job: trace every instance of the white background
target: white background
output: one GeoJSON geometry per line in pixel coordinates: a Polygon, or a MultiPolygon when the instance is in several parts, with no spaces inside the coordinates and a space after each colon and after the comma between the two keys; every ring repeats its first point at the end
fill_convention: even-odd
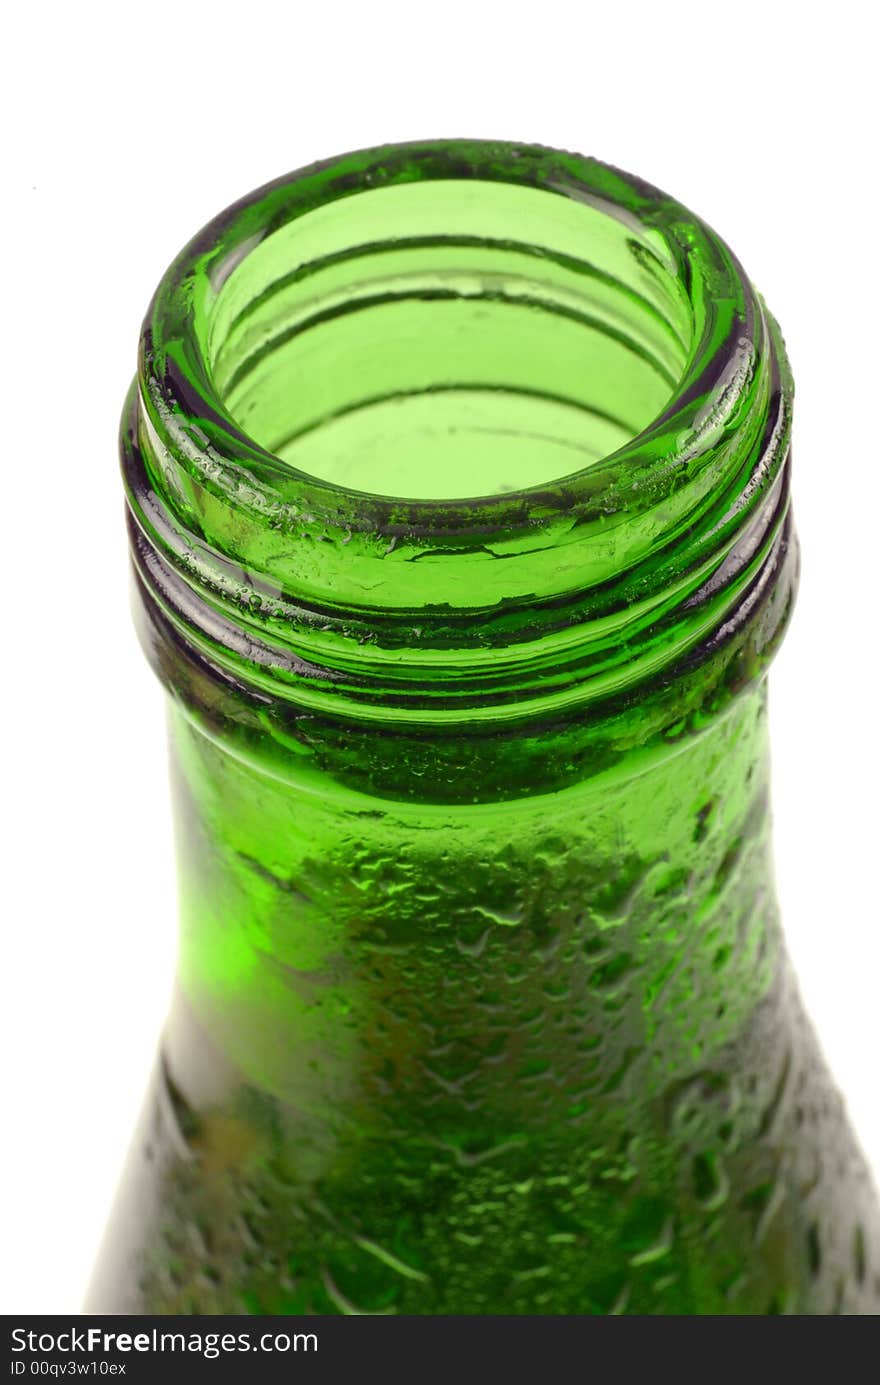
{"type": "Polygon", "coordinates": [[[463,136],[542,142],[596,155],[657,183],[707,219],[732,244],[784,327],[797,379],[795,500],[805,565],[796,619],[772,675],[776,833],[779,887],[804,991],[866,1148],[880,1167],[878,854],[876,653],[878,537],[876,180],[873,43],[867,4],[681,3],[459,3],[194,4],[153,2],[15,6],[6,20],[4,234],[2,277],[2,564],[5,852],[2,999],[4,1076],[2,1312],[76,1312],[146,1077],[173,969],[175,903],[161,698],[131,632],[115,430],[147,299],[168,261],[205,220],[243,193],[288,169],[353,148],[402,139],[463,136]]]}

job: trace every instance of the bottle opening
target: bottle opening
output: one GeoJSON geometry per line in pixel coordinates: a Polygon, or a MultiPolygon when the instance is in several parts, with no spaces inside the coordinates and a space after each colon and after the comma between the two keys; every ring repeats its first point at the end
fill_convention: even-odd
{"type": "Polygon", "coordinates": [[[578,154],[478,140],[364,149],[300,170],[250,194],[209,223],[170,266],[148,311],[122,437],[133,551],[156,648],[183,647],[213,672],[264,703],[304,714],[422,728],[533,727],[550,717],[613,727],[621,709],[690,679],[702,705],[710,674],[730,690],[756,676],[790,605],[794,567],[787,505],[791,382],[779,333],[728,246],[680,204],[646,183],[578,154]]]}
{"type": "Polygon", "coordinates": [[[692,307],[665,239],[636,221],[589,203],[513,183],[454,178],[361,191],[305,213],[267,236],[238,262],[213,301],[208,326],[207,361],[216,392],[239,428],[290,468],[335,486],[380,496],[436,500],[511,494],[580,472],[620,449],[662,412],[682,377],[694,338],[692,307]]]}

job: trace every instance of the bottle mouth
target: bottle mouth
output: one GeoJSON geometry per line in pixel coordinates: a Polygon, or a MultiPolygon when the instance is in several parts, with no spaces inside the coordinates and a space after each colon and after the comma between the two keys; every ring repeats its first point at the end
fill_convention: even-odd
{"type": "Polygon", "coordinates": [[[307,168],[260,189],[208,224],[165,274],[144,322],[138,376],[123,425],[123,453],[136,565],[147,596],[186,643],[248,688],[314,708],[427,720],[521,717],[609,697],[671,668],[729,624],[776,560],[786,520],[791,381],[779,334],[729,248],[695,216],[654,188],[592,159],[536,146],[455,140],[365,150],[307,168]]]}
{"type": "Polygon", "coordinates": [[[683,374],[693,342],[693,313],[668,247],[651,229],[583,200],[550,198],[544,190],[519,183],[450,177],[371,188],[321,205],[274,230],[224,274],[208,315],[203,368],[216,396],[239,428],[300,477],[372,498],[385,497],[408,503],[470,501],[538,491],[597,464],[644,430],[663,411],[683,374]]]}

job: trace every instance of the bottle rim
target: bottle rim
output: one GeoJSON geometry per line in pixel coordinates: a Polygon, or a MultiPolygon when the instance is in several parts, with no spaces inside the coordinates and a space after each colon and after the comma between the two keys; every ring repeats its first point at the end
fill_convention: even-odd
{"type": "Polygon", "coordinates": [[[421,721],[531,717],[613,696],[662,674],[744,618],[757,585],[780,567],[780,545],[789,542],[788,493],[792,381],[779,331],[729,247],[697,217],[649,184],[591,158],[538,146],[472,139],[379,146],[317,163],[258,189],[215,218],[182,251],[162,279],[144,320],[137,378],[123,417],[122,446],[135,564],[145,591],[185,641],[244,685],[306,706],[374,718],[388,713],[421,721]],[[460,498],[410,498],[364,492],[297,470],[242,430],[213,378],[209,347],[212,309],[240,266],[269,238],[315,211],[378,189],[414,187],[442,179],[535,188],[560,209],[576,204],[625,225],[642,257],[653,254],[684,292],[694,325],[684,366],[663,408],[620,447],[574,473],[507,493],[460,498]],[[265,563],[267,533],[285,552],[282,565],[265,563]],[[429,578],[417,584],[418,558],[429,578]]]}

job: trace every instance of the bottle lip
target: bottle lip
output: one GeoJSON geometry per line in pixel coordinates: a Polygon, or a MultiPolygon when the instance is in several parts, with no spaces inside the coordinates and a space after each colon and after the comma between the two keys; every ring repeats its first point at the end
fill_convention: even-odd
{"type": "Polygon", "coordinates": [[[728,246],[696,216],[649,184],[589,157],[539,146],[490,141],[445,140],[373,147],[311,165],[256,190],[209,222],[174,261],[158,287],[143,324],[137,380],[123,420],[122,447],[136,565],[147,589],[188,641],[250,685],[321,707],[344,701],[369,716],[390,705],[416,718],[546,711],[619,692],[665,669],[728,624],[778,542],[787,514],[792,382],[779,332],[728,246]],[[695,330],[681,378],[662,411],[619,449],[573,474],[515,492],[461,499],[406,499],[357,491],[296,470],[240,429],[215,385],[205,347],[212,303],[239,264],[269,236],[304,214],[360,192],[444,178],[517,183],[602,211],[663,248],[691,306],[695,330]],[[286,567],[269,570],[264,562],[267,531],[288,546],[286,567]],[[418,558],[429,558],[434,597],[425,601],[412,580],[418,558]]]}

